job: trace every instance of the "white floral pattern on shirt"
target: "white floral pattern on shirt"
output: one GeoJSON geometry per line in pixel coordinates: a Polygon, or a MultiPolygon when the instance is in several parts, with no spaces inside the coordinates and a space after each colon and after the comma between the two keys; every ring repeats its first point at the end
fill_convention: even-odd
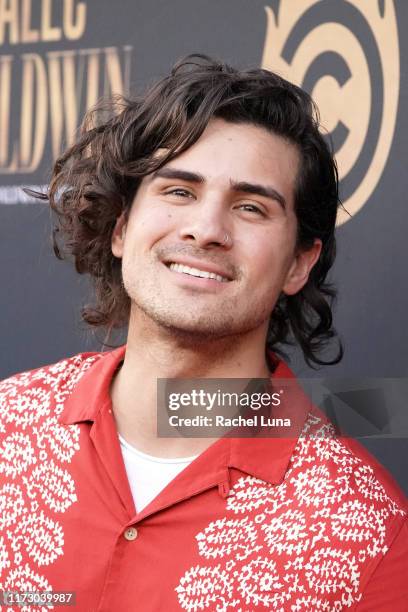
{"type": "MultiPolygon", "coordinates": [[[[41,568],[51,564],[64,553],[64,532],[57,515],[65,512],[77,499],[74,482],[69,472],[69,464],[79,448],[79,425],[61,426],[56,419],[62,412],[66,400],[81,377],[102,354],[98,354],[84,358],[80,355],[63,360],[53,365],[15,375],[0,383],[0,430],[2,437],[0,448],[0,524],[2,536],[0,540],[0,590],[19,591],[41,591],[52,590],[52,586],[41,573],[41,568]]],[[[25,612],[46,611],[51,607],[24,606],[25,612]]]]}
{"type": "Polygon", "coordinates": [[[264,610],[307,612],[311,610],[342,610],[361,600],[360,582],[364,564],[369,560],[386,552],[386,535],[393,517],[406,514],[387,494],[371,467],[350,451],[342,441],[336,437],[332,426],[315,415],[310,415],[292,456],[284,481],[279,485],[273,485],[251,476],[242,476],[231,490],[226,505],[226,516],[212,522],[196,536],[199,557],[204,561],[187,570],[176,588],[181,609],[191,612],[206,610],[245,612],[264,610]]]}

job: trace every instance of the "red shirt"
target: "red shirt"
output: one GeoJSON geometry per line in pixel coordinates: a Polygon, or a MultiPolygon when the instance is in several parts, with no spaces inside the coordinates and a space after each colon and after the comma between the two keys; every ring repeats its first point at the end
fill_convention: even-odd
{"type": "MultiPolygon", "coordinates": [[[[408,611],[408,554],[407,501],[386,471],[359,445],[351,440],[335,438],[321,416],[300,411],[296,417],[310,435],[298,439],[256,438],[220,438],[185,469],[138,515],[135,511],[122,457],[109,396],[110,381],[125,352],[125,346],[108,353],[86,353],[7,379],[0,384],[0,431],[2,436],[0,462],[1,535],[0,540],[0,590],[75,591],[77,611],[233,611],[275,610],[280,611],[350,610],[408,611]]],[[[283,362],[278,362],[273,378],[294,376],[283,362]]]]}

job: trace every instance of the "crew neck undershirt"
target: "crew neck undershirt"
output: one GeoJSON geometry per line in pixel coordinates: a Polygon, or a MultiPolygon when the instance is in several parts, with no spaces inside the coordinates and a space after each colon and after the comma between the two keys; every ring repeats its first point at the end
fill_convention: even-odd
{"type": "Polygon", "coordinates": [[[183,470],[199,455],[189,457],[175,458],[162,458],[149,455],[142,452],[131,445],[119,434],[118,435],[125,467],[136,510],[139,513],[183,470]]]}

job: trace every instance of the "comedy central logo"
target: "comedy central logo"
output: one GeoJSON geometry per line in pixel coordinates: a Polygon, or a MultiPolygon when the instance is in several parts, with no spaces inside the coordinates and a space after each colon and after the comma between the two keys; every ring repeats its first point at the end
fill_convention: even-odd
{"type": "MultiPolygon", "coordinates": [[[[364,206],[380,180],[391,148],[397,113],[400,77],[398,31],[393,0],[318,0],[279,0],[274,2],[274,8],[266,7],[267,27],[261,67],[275,71],[307,90],[317,103],[323,128],[333,144],[339,171],[341,198],[346,209],[353,216],[364,206]]],[[[351,218],[340,209],[337,224],[341,224],[351,218]]]]}

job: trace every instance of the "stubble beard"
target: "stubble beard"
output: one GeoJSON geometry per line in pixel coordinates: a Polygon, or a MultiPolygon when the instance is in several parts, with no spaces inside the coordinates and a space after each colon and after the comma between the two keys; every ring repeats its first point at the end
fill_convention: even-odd
{"type": "MultiPolygon", "coordinates": [[[[179,345],[190,348],[225,340],[232,342],[235,337],[241,337],[262,325],[270,317],[270,310],[264,305],[251,303],[250,309],[242,310],[243,306],[242,301],[236,296],[229,299],[218,299],[216,305],[210,309],[203,303],[198,310],[187,312],[187,301],[194,305],[194,298],[179,299],[178,303],[172,302],[170,306],[162,287],[154,285],[150,278],[148,284],[142,282],[142,279],[132,279],[131,275],[127,275],[124,267],[123,274],[123,286],[131,301],[131,318],[136,328],[141,324],[152,329],[152,333],[164,334],[166,337],[175,339],[179,345]]],[[[197,291],[197,297],[200,301],[200,295],[197,291]]]]}

